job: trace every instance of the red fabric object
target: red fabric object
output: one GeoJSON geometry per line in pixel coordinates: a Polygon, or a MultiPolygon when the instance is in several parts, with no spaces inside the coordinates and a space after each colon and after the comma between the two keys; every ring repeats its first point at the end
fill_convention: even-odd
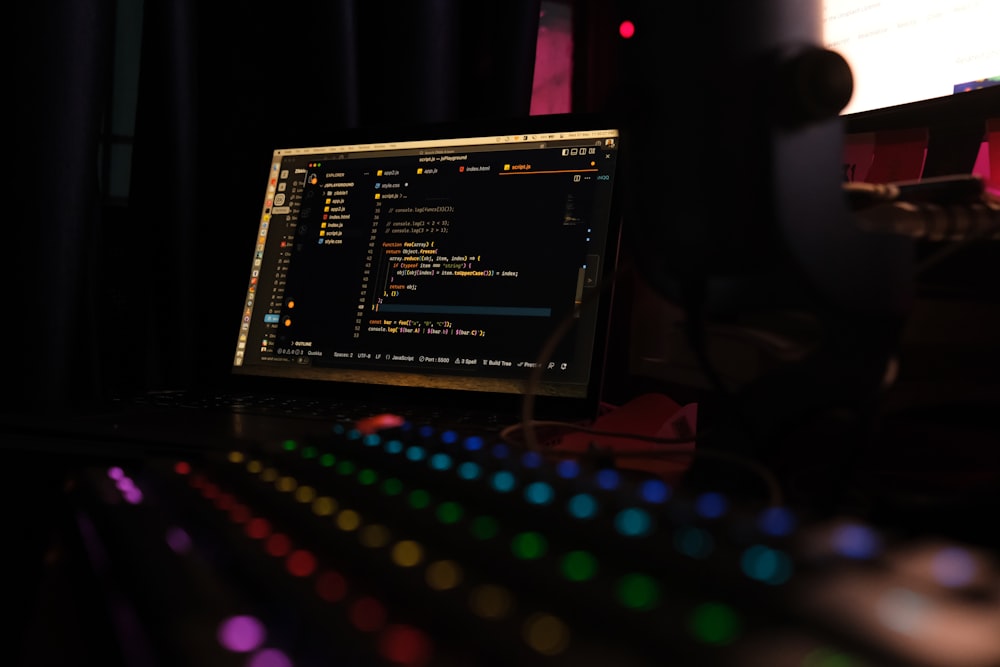
{"type": "Polygon", "coordinates": [[[639,395],[627,403],[598,417],[590,427],[593,430],[622,435],[599,435],[583,432],[569,433],[548,450],[552,452],[583,455],[596,447],[614,457],[616,468],[646,472],[673,482],[690,467],[695,451],[695,441],[667,444],[632,438],[627,435],[634,435],[664,439],[692,436],[697,432],[697,403],[682,406],[665,395],[654,393],[639,395]]]}

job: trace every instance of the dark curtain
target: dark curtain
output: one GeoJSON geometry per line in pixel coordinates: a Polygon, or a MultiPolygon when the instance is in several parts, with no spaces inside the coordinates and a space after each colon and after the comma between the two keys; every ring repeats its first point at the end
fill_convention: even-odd
{"type": "Polygon", "coordinates": [[[9,284],[19,285],[7,311],[9,327],[3,368],[5,387],[25,405],[49,404],[103,396],[112,391],[185,385],[228,373],[227,351],[234,347],[240,301],[253,243],[247,231],[255,226],[271,148],[334,139],[344,128],[527,115],[529,111],[540,0],[377,2],[351,0],[254,6],[179,0],[146,0],[144,10],[138,105],[128,207],[102,206],[98,174],[100,134],[107,110],[113,51],[115,4],[109,0],[78,0],[25,6],[14,47],[16,134],[25,141],[18,151],[19,188],[5,240],[9,284]]]}
{"type": "Polygon", "coordinates": [[[7,133],[16,148],[7,170],[15,177],[6,194],[6,222],[3,237],[6,333],[0,358],[5,399],[17,409],[53,403],[70,393],[91,393],[102,381],[94,351],[96,319],[100,317],[94,281],[101,227],[98,169],[98,151],[103,111],[110,79],[113,3],[101,0],[81,0],[73,2],[28,3],[11,14],[4,41],[8,53],[9,88],[5,98],[7,133]]]}

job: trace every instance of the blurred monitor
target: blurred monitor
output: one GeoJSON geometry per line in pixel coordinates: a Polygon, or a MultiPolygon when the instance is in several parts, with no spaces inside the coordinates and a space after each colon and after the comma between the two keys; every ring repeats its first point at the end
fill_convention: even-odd
{"type": "Polygon", "coordinates": [[[845,57],[854,73],[854,94],[843,114],[854,114],[932,99],[980,89],[1000,84],[1000,42],[996,29],[1000,22],[1000,4],[993,0],[823,0],[823,37],[825,45],[845,57]]]}
{"type": "MultiPolygon", "coordinates": [[[[907,155],[882,155],[884,162],[892,162],[890,171],[865,174],[866,166],[847,180],[901,180],[958,174],[977,173],[991,181],[987,156],[987,120],[1000,118],[1000,44],[995,27],[1000,24],[1000,4],[994,0],[823,0],[823,45],[841,54],[850,64],[854,81],[853,97],[842,112],[846,132],[856,138],[867,133],[915,129],[917,133],[896,137],[896,141],[919,142],[922,148],[915,163],[906,166],[907,155]]],[[[857,156],[853,154],[844,163],[854,165],[857,156]]]]}

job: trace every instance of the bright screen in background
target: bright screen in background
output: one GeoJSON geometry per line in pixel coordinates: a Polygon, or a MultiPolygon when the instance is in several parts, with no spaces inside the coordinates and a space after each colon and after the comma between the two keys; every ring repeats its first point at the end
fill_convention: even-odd
{"type": "Polygon", "coordinates": [[[841,54],[850,63],[854,77],[854,95],[843,113],[854,113],[949,95],[956,92],[1000,83],[1000,0],[823,0],[824,42],[827,47],[841,54]]]}

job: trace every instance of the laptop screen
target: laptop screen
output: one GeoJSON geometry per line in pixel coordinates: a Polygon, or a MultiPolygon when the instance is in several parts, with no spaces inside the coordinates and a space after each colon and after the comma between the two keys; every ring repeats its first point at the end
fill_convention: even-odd
{"type": "Polygon", "coordinates": [[[619,218],[613,193],[620,146],[620,131],[571,117],[524,120],[491,133],[441,125],[360,142],[274,149],[262,205],[233,364],[235,374],[519,395],[525,388],[525,378],[538,365],[539,353],[563,321],[573,323],[542,365],[538,395],[583,398],[593,395],[600,378],[611,296],[601,282],[614,268],[619,238],[619,218]]]}

